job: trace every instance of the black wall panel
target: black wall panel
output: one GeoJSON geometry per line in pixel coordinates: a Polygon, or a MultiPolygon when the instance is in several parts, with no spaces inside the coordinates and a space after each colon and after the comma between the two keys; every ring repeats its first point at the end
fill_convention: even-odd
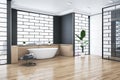
{"type": "Polygon", "coordinates": [[[72,14],[68,14],[63,16],[54,16],[54,43],[57,44],[73,44],[74,42],[74,20],[75,22],[74,17],[74,13],[70,13],[72,14]]]}
{"type": "Polygon", "coordinates": [[[73,30],[74,32],[73,27],[73,14],[72,13],[67,15],[62,16],[62,17],[61,21],[62,19],[61,23],[62,27],[61,28],[61,43],[64,44],[72,44],[73,42],[73,34],[74,34],[73,30]]]}
{"type": "Polygon", "coordinates": [[[17,10],[13,9],[12,10],[12,45],[17,45],[17,10]]]}
{"type": "Polygon", "coordinates": [[[53,39],[55,45],[56,44],[60,44],[61,42],[61,16],[54,16],[54,19],[53,26],[54,24],[53,28],[54,26],[53,31],[54,29],[53,33],[54,33],[53,37],[54,41],[53,39]]]}
{"type": "Polygon", "coordinates": [[[11,64],[11,52],[12,38],[12,16],[11,5],[11,1],[7,1],[7,63],[10,64],[11,64]]]}

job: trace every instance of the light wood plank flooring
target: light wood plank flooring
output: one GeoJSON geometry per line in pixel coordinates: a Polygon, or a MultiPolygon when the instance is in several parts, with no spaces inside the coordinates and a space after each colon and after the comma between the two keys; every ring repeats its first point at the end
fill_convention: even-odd
{"type": "Polygon", "coordinates": [[[22,66],[19,64],[5,65],[1,65],[0,68],[0,80],[120,80],[120,63],[116,61],[104,60],[100,58],[102,57],[92,56],[86,56],[85,58],[81,58],[80,56],[73,58],[75,57],[64,57],[60,56],[52,59],[42,60],[38,60],[36,61],[37,65],[38,66],[34,66],[30,67],[22,66]]]}

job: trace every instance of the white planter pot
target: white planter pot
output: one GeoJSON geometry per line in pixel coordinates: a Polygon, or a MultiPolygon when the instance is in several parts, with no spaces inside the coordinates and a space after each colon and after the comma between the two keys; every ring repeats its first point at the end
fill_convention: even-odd
{"type": "Polygon", "coordinates": [[[85,57],[85,53],[81,53],[81,57],[85,57]]]}
{"type": "Polygon", "coordinates": [[[23,44],[24,47],[26,44],[23,44]]]}

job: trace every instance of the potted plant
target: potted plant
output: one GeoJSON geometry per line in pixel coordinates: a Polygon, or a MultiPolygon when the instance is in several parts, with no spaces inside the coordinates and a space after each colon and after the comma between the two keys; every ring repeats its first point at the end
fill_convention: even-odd
{"type": "Polygon", "coordinates": [[[80,46],[82,50],[81,58],[82,57],[85,55],[84,50],[85,46],[89,43],[87,42],[89,41],[85,40],[84,39],[86,35],[86,31],[84,30],[83,30],[79,33],[81,34],[76,34],[76,36],[79,40],[76,41],[80,42],[80,46]]]}

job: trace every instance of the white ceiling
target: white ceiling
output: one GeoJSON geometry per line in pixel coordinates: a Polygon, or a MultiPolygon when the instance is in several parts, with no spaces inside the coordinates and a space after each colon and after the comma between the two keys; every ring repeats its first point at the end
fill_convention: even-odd
{"type": "MultiPolygon", "coordinates": [[[[82,13],[91,15],[95,14],[100,13],[102,12],[102,8],[107,5],[112,4],[110,3],[117,1],[115,0],[12,0],[12,8],[18,9],[31,11],[32,10],[34,12],[38,12],[46,14],[58,15],[62,15],[72,12],[82,13]]],[[[116,0],[118,1],[120,0],[116,0]]]]}

